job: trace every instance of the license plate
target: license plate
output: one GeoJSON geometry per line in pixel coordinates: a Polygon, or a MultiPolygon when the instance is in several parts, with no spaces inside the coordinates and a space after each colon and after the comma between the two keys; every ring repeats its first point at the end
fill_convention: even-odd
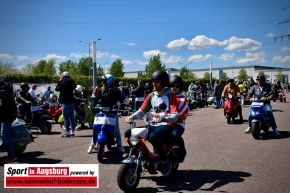
{"type": "Polygon", "coordinates": [[[38,110],[42,111],[42,107],[40,106],[31,106],[31,112],[40,111],[38,110]]]}

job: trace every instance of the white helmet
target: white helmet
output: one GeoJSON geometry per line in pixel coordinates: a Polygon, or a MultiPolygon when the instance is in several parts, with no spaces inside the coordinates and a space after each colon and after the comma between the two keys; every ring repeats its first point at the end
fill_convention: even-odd
{"type": "Polygon", "coordinates": [[[82,92],[83,91],[83,87],[81,85],[77,85],[76,90],[77,91],[82,92]]]}
{"type": "Polygon", "coordinates": [[[70,74],[66,71],[61,74],[62,78],[66,77],[70,77],[70,74]]]}

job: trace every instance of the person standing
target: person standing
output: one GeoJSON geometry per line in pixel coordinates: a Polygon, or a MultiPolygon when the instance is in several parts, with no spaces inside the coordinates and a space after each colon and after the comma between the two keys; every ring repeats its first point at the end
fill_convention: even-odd
{"type": "Polygon", "coordinates": [[[60,77],[60,79],[55,89],[56,91],[60,92],[59,97],[59,101],[62,105],[62,112],[64,120],[64,125],[66,129],[66,133],[61,137],[65,137],[63,138],[74,136],[75,127],[76,125],[75,116],[74,97],[74,91],[77,86],[74,80],[73,80],[68,72],[63,72],[60,77]],[[70,123],[71,125],[71,133],[70,130],[70,123]]]}
{"type": "Polygon", "coordinates": [[[150,88],[149,83],[146,83],[144,89],[145,99],[152,91],[150,88]]]}
{"type": "Polygon", "coordinates": [[[216,104],[216,105],[215,109],[219,109],[221,106],[220,102],[221,100],[221,91],[222,93],[221,88],[221,86],[218,79],[217,81],[216,79],[213,93],[215,98],[216,104]]]}
{"type": "Polygon", "coordinates": [[[17,160],[17,156],[16,158],[13,142],[13,141],[10,134],[11,130],[11,126],[17,115],[17,108],[14,100],[13,93],[13,89],[4,82],[1,76],[0,77],[0,117],[1,135],[7,149],[8,156],[7,156],[3,162],[4,163],[9,163],[17,160]]]}
{"type": "Polygon", "coordinates": [[[132,90],[132,94],[135,95],[135,103],[134,108],[136,112],[141,106],[144,100],[144,86],[141,80],[139,80],[138,83],[138,85],[136,89],[134,90],[132,90]]]}

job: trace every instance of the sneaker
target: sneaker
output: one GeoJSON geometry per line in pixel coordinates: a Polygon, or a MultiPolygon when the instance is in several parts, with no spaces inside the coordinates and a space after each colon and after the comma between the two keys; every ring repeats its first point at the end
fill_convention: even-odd
{"type": "Polygon", "coordinates": [[[76,136],[72,133],[71,136],[72,137],[76,136]]]}
{"type": "Polygon", "coordinates": [[[122,147],[124,146],[119,146],[118,149],[119,152],[124,153],[125,151],[126,150],[122,147]]]}
{"type": "Polygon", "coordinates": [[[81,131],[82,129],[80,125],[79,124],[76,128],[77,131],[81,131]]]}
{"type": "Polygon", "coordinates": [[[273,131],[275,136],[276,137],[278,137],[282,135],[277,131],[279,130],[275,130],[273,131]]]}
{"type": "Polygon", "coordinates": [[[17,160],[17,157],[15,156],[7,156],[5,160],[4,159],[3,163],[10,163],[17,160]]]}
{"type": "Polygon", "coordinates": [[[163,169],[162,173],[164,176],[168,176],[170,174],[171,170],[171,162],[168,160],[167,160],[163,162],[163,169]]]}
{"type": "Polygon", "coordinates": [[[245,131],[246,134],[250,133],[251,127],[248,127],[245,131]]]}
{"type": "Polygon", "coordinates": [[[61,138],[66,138],[71,137],[71,135],[65,134],[61,136],[63,137],[61,138]]]}
{"type": "Polygon", "coordinates": [[[180,163],[183,163],[186,156],[186,150],[181,152],[180,152],[177,157],[177,161],[180,163]]]}
{"type": "Polygon", "coordinates": [[[215,107],[214,109],[219,109],[219,107],[215,107]]]}
{"type": "Polygon", "coordinates": [[[94,147],[94,145],[90,145],[87,151],[88,154],[92,153],[92,151],[94,147]]]}

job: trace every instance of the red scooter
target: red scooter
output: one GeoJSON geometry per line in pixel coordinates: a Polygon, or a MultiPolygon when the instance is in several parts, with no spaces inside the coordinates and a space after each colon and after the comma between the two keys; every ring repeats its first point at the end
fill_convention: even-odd
{"type": "MultiPolygon", "coordinates": [[[[229,125],[230,123],[231,118],[234,123],[235,119],[238,115],[238,113],[241,107],[237,107],[236,102],[237,98],[236,100],[232,95],[230,95],[223,98],[227,99],[225,100],[224,109],[224,116],[226,116],[227,122],[229,125]]],[[[242,116],[240,116],[240,119],[243,120],[242,116]]]]}
{"type": "Polygon", "coordinates": [[[280,100],[280,102],[285,102],[286,104],[286,97],[283,90],[278,90],[277,94],[273,99],[274,103],[276,100],[280,100]]]}

